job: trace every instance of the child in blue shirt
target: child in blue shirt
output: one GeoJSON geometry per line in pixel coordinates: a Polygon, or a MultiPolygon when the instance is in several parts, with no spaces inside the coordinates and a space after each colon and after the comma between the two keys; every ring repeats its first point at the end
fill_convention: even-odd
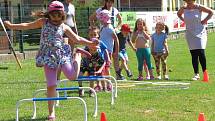
{"type": "Polygon", "coordinates": [[[154,34],[153,33],[151,37],[152,41],[151,50],[153,57],[155,61],[157,75],[157,79],[161,79],[160,62],[162,63],[162,67],[164,79],[167,80],[169,79],[169,76],[167,74],[167,63],[166,65],[168,55],[169,53],[169,51],[167,43],[168,28],[164,23],[158,22],[156,25],[155,30],[156,30],[154,34]],[[162,31],[165,30],[165,33],[162,31]]]}

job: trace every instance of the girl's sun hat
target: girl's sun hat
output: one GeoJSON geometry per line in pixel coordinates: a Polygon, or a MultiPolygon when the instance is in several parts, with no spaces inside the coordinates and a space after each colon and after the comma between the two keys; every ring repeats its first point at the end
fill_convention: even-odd
{"type": "Polygon", "coordinates": [[[97,14],[97,18],[101,21],[107,23],[111,23],[111,13],[107,10],[103,10],[101,11],[97,14]]]}
{"type": "Polygon", "coordinates": [[[60,2],[58,1],[55,1],[51,2],[48,6],[48,12],[50,12],[55,10],[64,11],[64,5],[60,2]]]}

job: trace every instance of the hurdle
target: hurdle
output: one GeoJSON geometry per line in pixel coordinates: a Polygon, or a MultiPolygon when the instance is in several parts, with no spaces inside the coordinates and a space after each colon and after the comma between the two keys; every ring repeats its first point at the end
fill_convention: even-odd
{"type": "Polygon", "coordinates": [[[118,95],[117,94],[117,80],[112,76],[79,76],[78,79],[81,78],[110,78],[111,80],[112,81],[113,81],[115,85],[113,86],[115,87],[114,92],[114,96],[116,99],[118,95]]]}
{"type": "Polygon", "coordinates": [[[50,101],[53,100],[51,101],[58,100],[67,100],[76,99],[83,103],[84,107],[84,121],[87,121],[87,108],[86,103],[82,98],[78,97],[53,97],[51,98],[32,98],[24,99],[17,101],[16,106],[16,121],[19,121],[19,107],[22,102],[27,102],[34,101],[32,102],[37,101],[50,101]]]}
{"type": "MultiPolygon", "coordinates": [[[[95,100],[94,103],[95,104],[94,108],[94,112],[93,117],[97,117],[98,107],[98,102],[97,95],[95,91],[95,90],[90,87],[68,87],[64,88],[56,88],[57,93],[57,97],[59,97],[59,91],[69,91],[83,89],[88,89],[92,91],[94,95],[95,100]]],[[[33,114],[32,119],[36,119],[36,101],[33,101],[33,114]]],[[[35,91],[33,95],[33,98],[36,98],[36,95],[40,93],[40,92],[47,91],[47,89],[39,89],[35,91]]],[[[59,100],[55,100],[58,102],[56,102],[56,106],[59,106],[59,100]]],[[[67,94],[64,93],[64,97],[68,97],[67,94]]]]}
{"type": "MultiPolygon", "coordinates": [[[[115,104],[114,103],[114,97],[117,97],[117,90],[116,92],[117,88],[117,84],[116,80],[114,80],[115,82],[115,92],[113,88],[113,83],[109,80],[106,78],[112,78],[116,79],[114,77],[108,76],[79,76],[78,79],[72,81],[105,81],[109,83],[110,83],[112,89],[111,94],[111,105],[115,104]]],[[[60,81],[59,80],[58,85],[60,83],[64,83],[65,87],[67,85],[65,84],[71,80],[65,79],[60,81]]]]}

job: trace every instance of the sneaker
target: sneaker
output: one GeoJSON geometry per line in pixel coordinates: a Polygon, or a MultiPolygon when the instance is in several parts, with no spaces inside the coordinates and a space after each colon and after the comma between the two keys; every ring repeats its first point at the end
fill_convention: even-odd
{"type": "Polygon", "coordinates": [[[112,87],[109,83],[107,86],[107,91],[112,91],[112,87]]]}
{"type": "Polygon", "coordinates": [[[137,80],[140,81],[144,80],[143,79],[143,76],[138,76],[137,80]]]}
{"type": "Polygon", "coordinates": [[[157,78],[155,79],[161,80],[161,76],[157,76],[157,78]]]}
{"type": "Polygon", "coordinates": [[[55,116],[48,116],[48,121],[55,121],[55,116]]]}
{"type": "Polygon", "coordinates": [[[126,70],[127,76],[128,77],[132,77],[133,75],[131,71],[130,70],[126,70]]]}
{"type": "Polygon", "coordinates": [[[119,78],[117,75],[117,80],[124,80],[125,78],[125,77],[121,75],[119,78]]]}
{"type": "Polygon", "coordinates": [[[154,80],[154,76],[150,76],[150,80],[154,80]]]}
{"type": "Polygon", "coordinates": [[[84,95],[84,90],[83,89],[79,89],[78,93],[79,91],[79,97],[83,97],[84,95]]]}
{"type": "Polygon", "coordinates": [[[116,71],[117,79],[118,80],[124,80],[125,78],[121,73],[121,69],[118,71],[116,71]]]}
{"type": "Polygon", "coordinates": [[[169,76],[168,75],[164,75],[164,79],[167,80],[169,80],[169,76]]]}
{"type": "Polygon", "coordinates": [[[146,76],[146,80],[150,80],[150,76],[146,76]]]}
{"type": "Polygon", "coordinates": [[[102,86],[98,85],[93,89],[97,92],[101,91],[101,87],[102,86]]]}
{"type": "Polygon", "coordinates": [[[89,97],[94,97],[95,96],[93,92],[90,90],[89,93],[89,97]]]}
{"type": "Polygon", "coordinates": [[[199,74],[195,74],[193,78],[191,79],[194,81],[196,81],[200,79],[200,78],[199,74]]]}

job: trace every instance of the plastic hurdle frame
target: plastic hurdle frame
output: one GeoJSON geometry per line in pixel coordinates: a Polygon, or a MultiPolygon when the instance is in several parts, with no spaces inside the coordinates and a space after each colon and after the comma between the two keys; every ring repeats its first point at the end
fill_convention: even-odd
{"type": "Polygon", "coordinates": [[[78,97],[55,97],[51,98],[32,98],[24,99],[17,101],[16,106],[16,121],[19,121],[19,107],[22,102],[33,101],[33,102],[36,101],[44,101],[59,100],[67,100],[76,99],[82,102],[84,106],[84,121],[87,121],[87,108],[86,103],[82,98],[78,97]]]}
{"type": "MultiPolygon", "coordinates": [[[[97,116],[98,108],[98,100],[97,95],[95,91],[95,90],[90,87],[67,87],[65,88],[56,88],[57,93],[57,97],[59,97],[59,93],[57,92],[62,91],[69,91],[83,89],[87,89],[91,90],[94,94],[95,102],[94,102],[95,104],[94,109],[94,113],[93,117],[96,117],[97,116]]],[[[33,95],[33,98],[36,98],[36,95],[40,93],[40,92],[47,91],[47,89],[39,89],[35,91],[33,95]]],[[[35,119],[36,117],[36,101],[33,101],[33,106],[34,110],[33,111],[33,115],[32,119],[35,119]]],[[[59,106],[59,100],[57,100],[56,106],[59,106]]],[[[67,97],[67,93],[64,93],[64,97],[67,97]]]]}
{"type": "MultiPolygon", "coordinates": [[[[78,79],[72,81],[107,81],[109,84],[110,82],[110,84],[112,88],[111,95],[112,93],[111,98],[111,105],[115,104],[114,103],[114,96],[116,99],[117,95],[117,82],[115,78],[111,76],[79,76],[78,79]],[[115,85],[115,89],[113,89],[113,83],[108,79],[106,78],[110,78],[114,81],[115,85]]],[[[66,79],[59,81],[58,84],[64,82],[65,87],[66,86],[66,82],[70,81],[66,79]]],[[[59,104],[59,101],[57,101],[57,104],[59,104]]]]}
{"type": "MultiPolygon", "coordinates": [[[[114,82],[115,86],[113,87],[115,87],[114,92],[114,96],[116,99],[118,95],[117,94],[117,80],[112,76],[79,76],[78,79],[82,79],[91,78],[104,78],[108,79],[109,78],[114,82]]],[[[113,85],[112,84],[112,86],[113,86],[113,85]]]]}

